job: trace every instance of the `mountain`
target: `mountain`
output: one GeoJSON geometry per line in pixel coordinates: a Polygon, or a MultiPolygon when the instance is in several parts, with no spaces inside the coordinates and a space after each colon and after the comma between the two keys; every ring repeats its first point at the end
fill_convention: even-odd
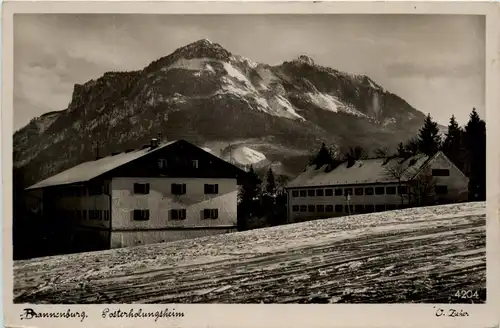
{"type": "Polygon", "coordinates": [[[14,134],[14,165],[18,172],[23,172],[24,185],[30,184],[81,162],[94,159],[97,146],[95,141],[99,139],[98,151],[100,156],[127,149],[140,147],[159,132],[168,140],[183,138],[243,166],[251,164],[276,167],[282,174],[295,175],[303,169],[310,155],[323,141],[335,150],[342,151],[351,146],[360,146],[373,150],[378,147],[394,148],[397,143],[415,135],[425,116],[402,99],[386,90],[367,76],[349,74],[318,65],[310,58],[305,56],[274,66],[255,62],[231,53],[220,45],[203,39],[178,49],[172,53],[153,62],[142,70],[127,72],[108,72],[98,79],[75,85],[71,101],[67,109],[48,113],[36,118],[14,134]]]}

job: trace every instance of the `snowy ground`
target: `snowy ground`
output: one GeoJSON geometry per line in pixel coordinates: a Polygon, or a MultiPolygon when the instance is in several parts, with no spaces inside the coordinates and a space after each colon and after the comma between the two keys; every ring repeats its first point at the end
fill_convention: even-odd
{"type": "Polygon", "coordinates": [[[405,303],[410,302],[449,303],[484,303],[486,290],[485,221],[485,203],[467,203],[319,220],[283,226],[169,243],[98,252],[21,261],[14,263],[14,295],[16,303],[259,303],[405,303]],[[479,291],[476,299],[459,299],[454,295],[460,290],[479,291]]]}

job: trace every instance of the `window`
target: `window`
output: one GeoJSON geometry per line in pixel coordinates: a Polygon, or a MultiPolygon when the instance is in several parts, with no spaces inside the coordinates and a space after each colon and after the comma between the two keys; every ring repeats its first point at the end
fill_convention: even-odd
{"type": "Polygon", "coordinates": [[[326,189],[325,191],[325,195],[328,196],[333,196],[333,189],[326,189]]]}
{"type": "Polygon", "coordinates": [[[325,211],[329,213],[333,212],[334,207],[332,206],[334,205],[326,205],[325,210],[325,211]]]}
{"type": "Polygon", "coordinates": [[[383,187],[375,187],[375,194],[378,195],[383,195],[385,192],[385,188],[383,187]]]}
{"type": "MultiPolygon", "coordinates": [[[[217,219],[218,217],[218,209],[204,209],[204,219],[217,219]]],[[[185,214],[184,215],[185,217],[185,214]]]]}
{"type": "Polygon", "coordinates": [[[81,210],[77,210],[76,213],[76,218],[79,220],[81,220],[82,216],[82,214],[81,210]]]}
{"type": "MultiPolygon", "coordinates": [[[[107,182],[105,182],[103,186],[103,192],[105,195],[109,195],[110,193],[110,184],[107,182]]],[[[78,192],[81,193],[81,192],[82,191],[78,192]]]]}
{"type": "Polygon", "coordinates": [[[174,195],[181,195],[186,194],[186,184],[172,184],[171,187],[171,193],[174,195]]]}
{"type": "Polygon", "coordinates": [[[387,204],[386,206],[386,210],[389,211],[395,210],[397,209],[397,205],[393,204],[387,204]]]}
{"type": "Polygon", "coordinates": [[[343,190],[339,188],[340,189],[335,189],[335,196],[342,196],[343,192],[343,190]]]}
{"type": "Polygon", "coordinates": [[[204,187],[204,193],[207,194],[218,194],[218,184],[205,184],[204,187]]]}
{"type": "Polygon", "coordinates": [[[316,196],[320,197],[324,196],[324,190],[322,189],[316,189],[316,196]]]}
{"type": "Polygon", "coordinates": [[[436,185],[435,188],[435,193],[438,195],[444,195],[448,193],[448,190],[446,185],[436,185]]]}
{"type": "Polygon", "coordinates": [[[297,205],[293,205],[292,207],[292,211],[295,212],[299,212],[299,206],[297,205]]]}
{"type": "Polygon", "coordinates": [[[370,213],[374,212],[374,206],[372,205],[365,205],[365,211],[366,213],[370,213]]]}
{"type": "Polygon", "coordinates": [[[307,195],[307,191],[305,190],[300,190],[300,197],[306,197],[307,195]]]}
{"type": "Polygon", "coordinates": [[[83,210],[82,213],[82,219],[87,219],[87,210],[83,210]]]}
{"type": "Polygon", "coordinates": [[[94,186],[96,185],[89,187],[89,194],[90,196],[95,195],[101,195],[103,193],[103,189],[102,186],[94,186]]]}
{"type": "Polygon", "coordinates": [[[147,182],[146,184],[134,183],[134,194],[149,194],[150,188],[150,186],[147,182]]]}
{"type": "Polygon", "coordinates": [[[373,187],[368,187],[366,188],[365,189],[365,195],[372,195],[374,194],[374,190],[373,187]]]}
{"type": "Polygon", "coordinates": [[[408,189],[407,186],[398,186],[398,194],[403,195],[403,194],[407,194],[408,193],[408,189]]]}
{"type": "Polygon", "coordinates": [[[352,192],[353,194],[352,188],[345,188],[344,191],[344,196],[351,195],[352,195],[352,192]]]}
{"type": "Polygon", "coordinates": [[[335,205],[335,212],[340,213],[342,213],[343,209],[343,206],[341,205],[335,205]]]}
{"type": "Polygon", "coordinates": [[[192,169],[193,168],[197,169],[198,167],[198,160],[193,160],[191,161],[192,165],[192,169]]]}
{"type": "Polygon", "coordinates": [[[184,209],[172,209],[171,212],[171,219],[174,220],[182,220],[186,219],[186,210],[184,209]]]}
{"type": "Polygon", "coordinates": [[[315,195],[315,190],[308,190],[307,193],[309,197],[314,197],[315,195]]]}
{"type": "Polygon", "coordinates": [[[161,158],[159,159],[158,160],[158,168],[161,169],[166,169],[167,167],[167,163],[166,159],[161,158]]]}
{"type": "Polygon", "coordinates": [[[355,195],[363,195],[363,188],[355,188],[355,195]]]}
{"type": "Polygon", "coordinates": [[[380,212],[385,211],[385,205],[383,204],[377,204],[379,205],[375,205],[375,210],[376,212],[380,212]]]}
{"type": "Polygon", "coordinates": [[[137,221],[144,221],[149,220],[149,210],[134,210],[133,213],[133,219],[137,221]]]}
{"type": "Polygon", "coordinates": [[[326,211],[325,210],[324,205],[317,205],[316,208],[316,210],[318,213],[322,213],[326,211]]]}
{"type": "Polygon", "coordinates": [[[105,210],[105,221],[109,221],[110,219],[110,212],[109,210],[105,210]]]}
{"type": "Polygon", "coordinates": [[[386,194],[391,195],[395,195],[396,193],[396,187],[386,187],[386,194]]]}
{"type": "Polygon", "coordinates": [[[432,176],[449,176],[449,170],[447,169],[432,169],[432,176]]]}
{"type": "Polygon", "coordinates": [[[301,205],[300,208],[300,212],[307,212],[307,206],[305,205],[301,205]]]}
{"type": "Polygon", "coordinates": [[[308,212],[315,212],[315,206],[313,205],[308,205],[308,212]]]}
{"type": "Polygon", "coordinates": [[[364,211],[364,206],[362,205],[355,205],[355,212],[358,213],[363,213],[364,211]]]}
{"type": "Polygon", "coordinates": [[[292,197],[298,197],[299,196],[299,192],[297,190],[293,190],[292,193],[292,197]]]}

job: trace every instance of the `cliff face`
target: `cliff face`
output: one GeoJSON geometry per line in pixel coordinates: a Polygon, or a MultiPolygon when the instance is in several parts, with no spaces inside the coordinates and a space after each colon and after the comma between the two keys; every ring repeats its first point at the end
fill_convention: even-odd
{"type": "Polygon", "coordinates": [[[424,115],[397,96],[389,92],[366,76],[353,75],[317,65],[306,55],[273,67],[231,53],[219,45],[206,40],[200,40],[177,50],[165,57],[158,59],[140,71],[106,73],[99,79],[75,86],[71,102],[67,109],[42,115],[14,134],[14,166],[24,172],[28,185],[86,160],[93,159],[97,140],[100,155],[141,146],[160,131],[169,140],[183,138],[218,154],[227,154],[224,148],[240,149],[239,154],[261,154],[252,158],[259,159],[266,158],[266,163],[287,174],[294,174],[301,170],[309,153],[324,142],[337,149],[358,145],[368,148],[381,147],[393,147],[398,142],[414,135],[423,122],[424,115]]]}

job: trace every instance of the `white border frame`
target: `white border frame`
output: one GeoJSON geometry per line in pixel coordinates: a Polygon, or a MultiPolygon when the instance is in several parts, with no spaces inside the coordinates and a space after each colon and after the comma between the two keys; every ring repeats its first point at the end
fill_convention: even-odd
{"type": "Polygon", "coordinates": [[[376,2],[366,1],[314,2],[211,2],[142,2],[110,0],[106,2],[98,1],[8,2],[3,4],[2,23],[2,114],[1,118],[2,140],[3,236],[3,287],[4,315],[6,326],[59,327],[75,326],[126,327],[153,325],[184,327],[317,327],[422,327],[469,327],[488,328],[500,323],[500,248],[499,206],[500,202],[500,148],[496,142],[500,133],[498,82],[500,72],[498,64],[499,52],[499,26],[496,20],[500,13],[500,6],[492,2],[419,2],[401,1],[376,2]],[[65,306],[49,305],[35,305],[31,306],[12,304],[13,295],[12,286],[12,152],[13,114],[13,14],[18,13],[98,13],[233,14],[449,14],[486,15],[486,88],[487,162],[487,305],[422,305],[396,304],[358,305],[354,304],[330,305],[181,305],[111,305],[110,308],[154,310],[174,309],[185,312],[186,316],[181,319],[159,319],[157,323],[152,319],[101,319],[101,311],[106,305],[65,306]],[[21,321],[20,314],[25,307],[31,307],[39,311],[71,309],[75,311],[85,311],[89,317],[82,322],[74,319],[45,319],[21,321]],[[436,307],[462,309],[468,312],[470,316],[458,318],[435,317],[436,307]]]}

